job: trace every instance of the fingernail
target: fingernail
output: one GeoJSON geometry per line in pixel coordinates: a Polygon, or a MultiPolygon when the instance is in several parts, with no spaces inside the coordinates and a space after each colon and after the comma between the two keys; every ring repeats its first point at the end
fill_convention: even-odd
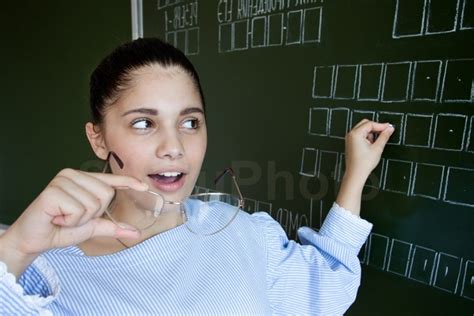
{"type": "Polygon", "coordinates": [[[389,123],[389,128],[391,128],[395,129],[395,126],[389,123]]]}

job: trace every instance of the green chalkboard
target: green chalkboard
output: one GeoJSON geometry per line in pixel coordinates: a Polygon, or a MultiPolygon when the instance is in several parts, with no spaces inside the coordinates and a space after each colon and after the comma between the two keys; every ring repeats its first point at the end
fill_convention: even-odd
{"type": "Polygon", "coordinates": [[[186,52],[200,73],[207,102],[209,134],[209,148],[198,190],[212,189],[212,179],[217,171],[230,164],[238,172],[249,213],[257,209],[267,211],[281,223],[292,239],[298,226],[305,225],[318,229],[333,201],[344,169],[344,134],[362,118],[391,122],[397,127],[379,165],[366,184],[362,216],[374,223],[374,229],[360,255],[364,276],[358,299],[349,311],[349,315],[425,315],[444,314],[471,315],[474,311],[474,82],[474,2],[469,0],[360,0],[356,1],[330,0],[218,0],[211,1],[171,0],[148,1],[143,0],[143,36],[161,36],[186,52]]]}
{"type": "Polygon", "coordinates": [[[88,83],[90,74],[102,57],[120,43],[131,39],[130,2],[110,0],[97,2],[92,0],[76,2],[54,0],[44,1],[29,0],[20,2],[10,1],[3,2],[0,12],[0,32],[2,40],[0,55],[2,66],[2,74],[0,78],[1,103],[0,164],[0,223],[11,224],[60,169],[67,167],[90,170],[98,164],[85,136],[84,127],[89,118],[88,99],[88,83]]]}

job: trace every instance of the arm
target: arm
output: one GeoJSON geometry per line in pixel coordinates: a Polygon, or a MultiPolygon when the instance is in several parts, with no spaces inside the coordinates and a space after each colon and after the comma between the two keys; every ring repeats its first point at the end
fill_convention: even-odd
{"type": "Polygon", "coordinates": [[[101,217],[114,195],[114,187],[123,186],[142,191],[147,189],[146,185],[131,177],[103,174],[88,173],[65,168],[56,176],[7,231],[0,238],[0,262],[4,263],[17,279],[33,261],[43,252],[49,249],[73,245],[96,236],[108,236],[118,238],[138,238],[140,233],[125,225],[120,227],[112,222],[101,217]]]}
{"type": "Polygon", "coordinates": [[[9,272],[13,274],[17,279],[21,274],[35,259],[38,255],[24,253],[16,247],[16,243],[10,238],[11,234],[5,233],[0,239],[0,262],[4,262],[5,267],[9,267],[9,272]]]}
{"type": "Polygon", "coordinates": [[[346,170],[336,202],[326,218],[318,233],[307,227],[303,227],[298,230],[298,235],[301,245],[287,239],[283,231],[274,224],[266,225],[266,231],[268,262],[269,297],[273,304],[274,309],[281,313],[329,315],[342,315],[355,299],[360,282],[361,272],[360,264],[357,254],[364,243],[372,227],[370,223],[359,218],[362,190],[366,180],[379,161],[385,145],[394,130],[389,123],[382,124],[363,120],[346,136],[346,170]],[[374,134],[379,136],[374,142],[374,134]]]}
{"type": "Polygon", "coordinates": [[[114,194],[113,186],[124,186],[139,190],[146,190],[148,187],[134,178],[107,174],[96,174],[83,172],[70,169],[65,169],[59,173],[5,233],[0,236],[0,314],[20,314],[25,315],[50,314],[46,307],[56,296],[59,290],[59,285],[53,270],[43,258],[38,256],[49,249],[72,245],[96,236],[107,236],[119,238],[139,238],[139,232],[117,225],[112,222],[101,217],[114,194]]]}
{"type": "Polygon", "coordinates": [[[356,215],[360,215],[360,206],[363,187],[368,177],[372,171],[378,164],[385,145],[394,131],[394,127],[388,123],[377,123],[367,120],[363,120],[355,126],[351,132],[346,137],[346,169],[336,201],[337,204],[356,215]],[[374,134],[378,134],[378,138],[374,141],[374,134]]]}
{"type": "Polygon", "coordinates": [[[342,315],[355,300],[360,281],[361,269],[357,253],[370,232],[372,224],[334,205],[318,233],[308,227],[303,227],[298,230],[298,236],[301,244],[288,239],[281,226],[266,213],[254,213],[254,217],[261,221],[264,231],[267,259],[267,279],[268,297],[273,310],[277,314],[326,315],[342,315]]]}

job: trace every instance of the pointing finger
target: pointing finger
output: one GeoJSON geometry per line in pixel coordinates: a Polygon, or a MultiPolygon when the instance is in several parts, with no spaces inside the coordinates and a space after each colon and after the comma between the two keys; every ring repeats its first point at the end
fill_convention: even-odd
{"type": "Polygon", "coordinates": [[[135,178],[127,176],[118,175],[101,173],[86,173],[89,175],[108,184],[109,185],[116,188],[125,187],[140,191],[144,191],[148,189],[148,185],[135,178]]]}
{"type": "Polygon", "coordinates": [[[140,191],[144,191],[148,189],[148,185],[135,178],[129,176],[109,174],[99,173],[85,172],[77,170],[71,169],[64,169],[57,175],[66,177],[74,181],[80,185],[86,187],[93,185],[98,179],[100,183],[101,182],[113,187],[125,187],[134,189],[140,191]]]}

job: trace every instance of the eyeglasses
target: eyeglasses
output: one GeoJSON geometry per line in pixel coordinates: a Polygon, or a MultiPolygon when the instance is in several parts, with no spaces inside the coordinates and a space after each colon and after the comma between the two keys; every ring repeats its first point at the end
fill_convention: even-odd
{"type": "MultiPolygon", "coordinates": [[[[138,191],[131,189],[117,189],[115,197],[105,211],[106,216],[116,224],[123,223],[130,225],[143,232],[149,230],[160,223],[166,223],[184,224],[189,231],[195,234],[207,236],[218,233],[230,225],[237,215],[240,209],[244,209],[244,200],[232,169],[227,167],[214,181],[216,185],[228,173],[232,178],[232,184],[238,196],[226,193],[215,192],[201,193],[190,195],[181,201],[168,201],[159,193],[152,191],[138,191]],[[122,212],[117,212],[120,205],[122,212]],[[127,209],[133,210],[127,213],[127,209]]],[[[103,171],[105,174],[110,164],[110,159],[112,156],[122,170],[124,165],[121,159],[113,152],[109,152],[103,171]]]]}

